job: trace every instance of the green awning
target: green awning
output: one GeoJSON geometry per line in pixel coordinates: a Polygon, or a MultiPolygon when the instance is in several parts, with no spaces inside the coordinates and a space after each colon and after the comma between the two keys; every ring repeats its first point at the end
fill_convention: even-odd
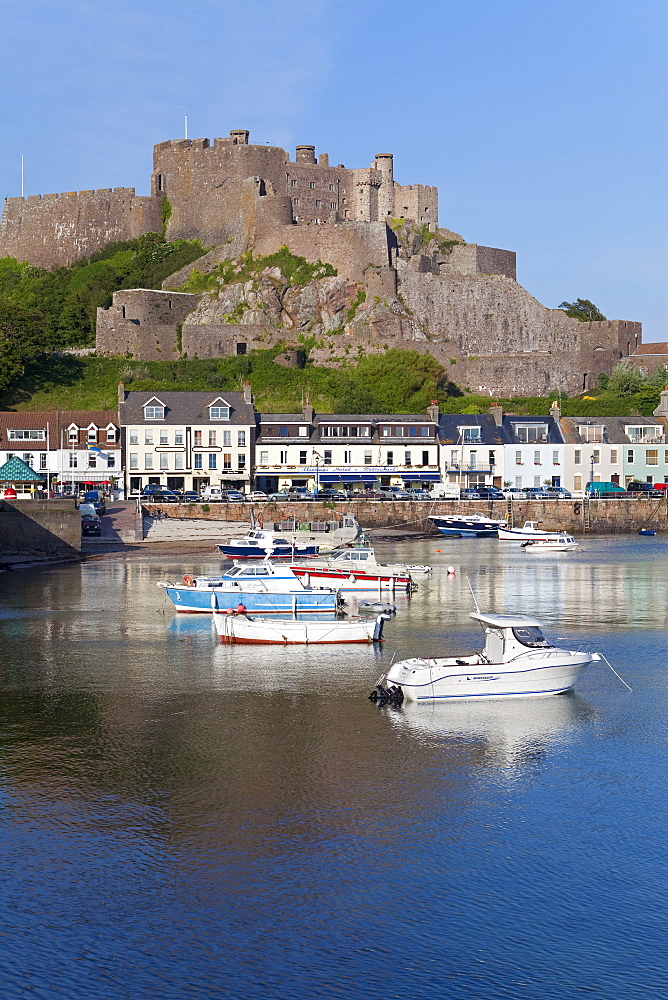
{"type": "Polygon", "coordinates": [[[0,482],[43,482],[45,478],[36,472],[22,460],[15,456],[0,466],[0,482]]]}

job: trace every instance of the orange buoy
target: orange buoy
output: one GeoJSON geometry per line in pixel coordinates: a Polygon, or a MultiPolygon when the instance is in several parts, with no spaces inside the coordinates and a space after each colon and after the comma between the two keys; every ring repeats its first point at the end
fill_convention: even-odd
{"type": "Polygon", "coordinates": [[[191,587],[193,586],[194,582],[193,578],[187,575],[183,577],[183,582],[184,586],[191,587]]]}
{"type": "Polygon", "coordinates": [[[237,612],[241,613],[245,612],[246,609],[244,605],[243,604],[239,604],[237,607],[237,612]]]}

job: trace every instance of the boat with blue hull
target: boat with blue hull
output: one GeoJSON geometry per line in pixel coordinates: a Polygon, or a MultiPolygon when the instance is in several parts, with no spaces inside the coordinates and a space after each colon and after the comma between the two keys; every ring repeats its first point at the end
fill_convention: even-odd
{"type": "Polygon", "coordinates": [[[345,514],[341,524],[334,522],[313,522],[309,525],[310,531],[298,529],[295,521],[289,526],[281,530],[266,528],[260,524],[252,527],[244,537],[231,539],[218,545],[218,549],[229,559],[291,559],[307,557],[316,557],[323,552],[329,552],[338,546],[353,543],[360,535],[359,525],[354,516],[345,514]]]}
{"type": "Polygon", "coordinates": [[[441,533],[447,536],[464,538],[497,537],[498,530],[506,527],[506,520],[494,519],[475,514],[456,513],[451,515],[430,516],[429,519],[441,533]]]}
{"type": "Polygon", "coordinates": [[[343,602],[336,591],[330,588],[305,587],[288,566],[278,567],[266,561],[260,566],[235,565],[227,573],[217,577],[198,577],[184,576],[181,582],[160,581],[157,585],[165,590],[177,611],[184,613],[207,613],[237,608],[241,605],[248,611],[254,614],[335,612],[343,602]]]}

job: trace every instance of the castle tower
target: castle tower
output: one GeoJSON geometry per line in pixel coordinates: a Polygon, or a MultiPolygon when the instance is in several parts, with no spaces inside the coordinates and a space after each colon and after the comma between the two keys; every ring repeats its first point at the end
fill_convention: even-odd
{"type": "Polygon", "coordinates": [[[378,191],[378,221],[384,221],[394,215],[394,189],[393,166],[393,154],[386,153],[384,154],[377,154],[375,158],[375,169],[380,174],[381,180],[380,187],[378,191]]]}

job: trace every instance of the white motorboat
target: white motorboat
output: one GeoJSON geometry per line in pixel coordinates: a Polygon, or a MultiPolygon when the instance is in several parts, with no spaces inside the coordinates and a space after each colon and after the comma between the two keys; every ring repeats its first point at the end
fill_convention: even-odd
{"type": "Polygon", "coordinates": [[[525,521],[523,527],[503,528],[498,528],[498,538],[501,540],[522,541],[554,540],[565,536],[566,532],[551,532],[542,530],[538,526],[543,522],[537,521],[525,521]]]}
{"type": "Polygon", "coordinates": [[[337,549],[327,557],[313,564],[304,562],[290,565],[292,570],[305,584],[328,584],[340,591],[377,591],[382,590],[410,592],[418,588],[411,577],[414,572],[427,573],[432,571],[430,566],[409,566],[405,564],[379,564],[376,560],[374,549],[370,546],[360,545],[351,547],[337,549]]]}
{"type": "Polygon", "coordinates": [[[572,536],[565,534],[560,534],[553,538],[546,538],[528,539],[522,542],[520,545],[528,551],[540,552],[541,551],[558,551],[565,552],[575,550],[579,544],[572,536]]]}
{"type": "Polygon", "coordinates": [[[554,647],[543,635],[540,622],[530,616],[476,612],[469,616],[481,624],[486,636],[485,648],[479,653],[454,657],[412,658],[394,663],[378,683],[375,694],[383,701],[386,696],[396,704],[403,701],[428,702],[461,699],[532,696],[558,694],[572,688],[581,670],[592,662],[602,659],[600,654],[554,647]]]}
{"type": "Polygon", "coordinates": [[[218,549],[230,559],[261,559],[265,558],[290,559],[305,557],[317,557],[319,553],[331,551],[341,545],[354,542],[359,536],[361,530],[355,516],[345,514],[341,523],[328,521],[312,522],[305,527],[310,530],[302,530],[294,521],[265,527],[261,522],[253,526],[247,534],[240,538],[232,538],[218,545],[218,549]]]}
{"type": "Polygon", "coordinates": [[[302,620],[296,617],[279,619],[268,619],[232,612],[213,615],[215,627],[221,642],[225,643],[262,644],[299,644],[370,643],[382,640],[383,625],[387,616],[380,614],[374,619],[356,617],[302,620]]]}
{"type": "Polygon", "coordinates": [[[494,537],[499,529],[505,527],[507,523],[505,519],[487,518],[479,514],[456,513],[448,515],[433,515],[428,518],[442,534],[447,536],[467,538],[494,537]]]}

